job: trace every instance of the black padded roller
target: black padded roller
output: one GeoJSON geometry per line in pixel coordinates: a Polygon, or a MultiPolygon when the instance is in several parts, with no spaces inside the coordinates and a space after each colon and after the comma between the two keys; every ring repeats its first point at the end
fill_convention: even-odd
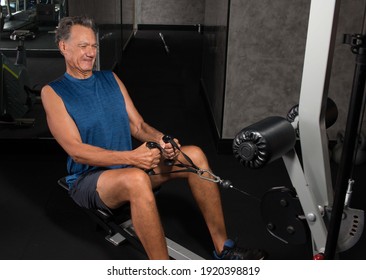
{"type": "Polygon", "coordinates": [[[296,140],[296,136],[295,131],[291,124],[285,118],[279,117],[269,117],[249,126],[241,130],[235,137],[233,143],[233,152],[235,157],[246,167],[255,168],[259,168],[279,158],[294,147],[296,140]]]}

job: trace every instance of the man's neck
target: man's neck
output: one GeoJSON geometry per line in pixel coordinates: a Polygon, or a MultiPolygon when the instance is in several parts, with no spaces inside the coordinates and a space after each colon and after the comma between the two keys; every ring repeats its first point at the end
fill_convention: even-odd
{"type": "Polygon", "coordinates": [[[81,71],[77,69],[69,67],[67,67],[66,72],[71,76],[77,79],[86,79],[92,76],[93,72],[91,71],[81,71]]]}

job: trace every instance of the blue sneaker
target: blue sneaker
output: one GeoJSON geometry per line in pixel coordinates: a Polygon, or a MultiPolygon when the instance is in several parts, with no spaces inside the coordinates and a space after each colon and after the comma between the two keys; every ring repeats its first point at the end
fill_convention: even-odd
{"type": "Polygon", "coordinates": [[[246,249],[238,247],[237,247],[234,241],[230,239],[229,239],[225,241],[223,251],[219,254],[215,251],[214,250],[214,255],[215,259],[222,260],[262,260],[266,257],[266,253],[263,251],[259,249],[246,249]]]}

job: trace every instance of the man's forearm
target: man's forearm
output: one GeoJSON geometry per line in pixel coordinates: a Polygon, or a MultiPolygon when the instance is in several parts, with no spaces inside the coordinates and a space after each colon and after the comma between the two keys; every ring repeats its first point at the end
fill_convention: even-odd
{"type": "Polygon", "coordinates": [[[93,166],[109,166],[125,164],[128,165],[134,165],[133,158],[131,151],[116,151],[108,150],[98,147],[86,144],[81,144],[69,150],[69,154],[75,162],[83,164],[87,164],[93,166]]]}
{"type": "Polygon", "coordinates": [[[138,127],[136,127],[134,132],[132,132],[132,136],[138,140],[142,142],[152,141],[157,142],[159,142],[162,138],[164,135],[164,134],[151,126],[144,122],[138,127]]]}

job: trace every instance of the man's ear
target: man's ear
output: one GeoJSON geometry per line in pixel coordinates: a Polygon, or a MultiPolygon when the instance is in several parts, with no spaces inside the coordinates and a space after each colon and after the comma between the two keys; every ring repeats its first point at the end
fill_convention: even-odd
{"type": "Polygon", "coordinates": [[[64,41],[59,41],[58,46],[60,51],[63,56],[66,48],[66,45],[64,41]]]}

